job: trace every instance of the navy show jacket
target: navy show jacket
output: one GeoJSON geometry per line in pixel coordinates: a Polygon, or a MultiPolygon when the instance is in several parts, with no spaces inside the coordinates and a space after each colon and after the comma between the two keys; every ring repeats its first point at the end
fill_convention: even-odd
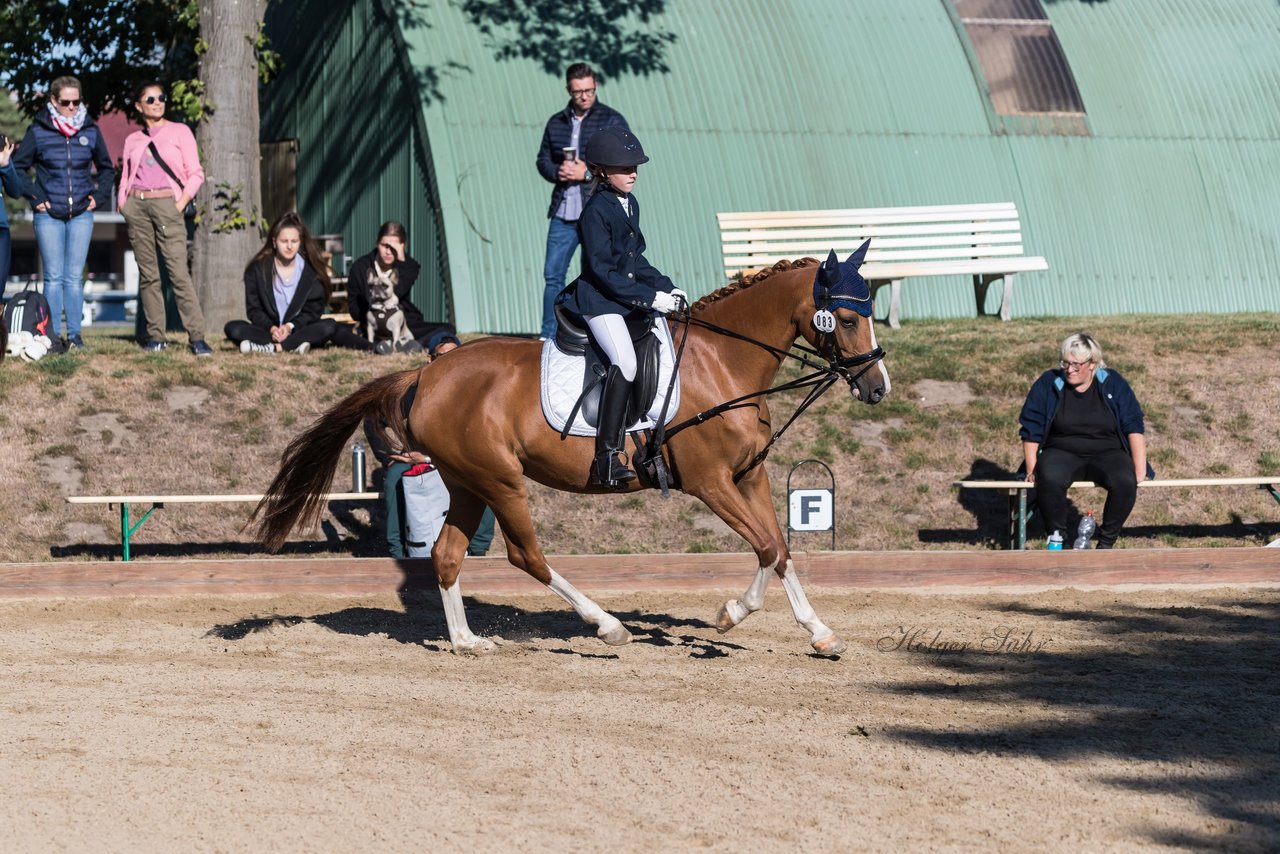
{"type": "Polygon", "coordinates": [[[656,291],[672,291],[674,286],[670,279],[650,264],[644,256],[646,245],[639,227],[639,205],[635,195],[628,195],[630,215],[623,209],[617,194],[602,188],[588,200],[578,224],[582,248],[582,268],[580,276],[564,293],[565,307],[582,316],[650,312],[656,291]]]}

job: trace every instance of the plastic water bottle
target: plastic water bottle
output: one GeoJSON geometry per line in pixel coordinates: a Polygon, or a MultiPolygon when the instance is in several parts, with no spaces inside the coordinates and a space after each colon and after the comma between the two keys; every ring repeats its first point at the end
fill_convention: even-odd
{"type": "Polygon", "coordinates": [[[1091,510],[1080,521],[1078,529],[1078,535],[1074,542],[1073,547],[1076,550],[1081,550],[1088,549],[1090,539],[1097,530],[1097,522],[1091,510]]]}
{"type": "Polygon", "coordinates": [[[1047,550],[1059,551],[1063,550],[1064,544],[1064,540],[1060,531],[1055,530],[1050,535],[1047,542],[1047,550]]]}
{"type": "Polygon", "coordinates": [[[360,493],[364,492],[365,486],[365,450],[363,444],[358,441],[353,444],[352,451],[352,492],[360,493]]]}

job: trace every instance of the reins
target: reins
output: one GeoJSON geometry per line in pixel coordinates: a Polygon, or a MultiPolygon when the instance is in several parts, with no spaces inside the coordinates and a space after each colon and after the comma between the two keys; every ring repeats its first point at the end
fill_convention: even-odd
{"type": "Polygon", "coordinates": [[[673,367],[672,378],[653,439],[648,445],[645,460],[661,461],[661,445],[682,430],[697,425],[753,399],[785,391],[810,388],[809,392],[784,425],[774,432],[767,443],[745,468],[734,474],[735,483],[766,459],[772,446],[804,411],[815,402],[839,379],[843,379],[851,385],[886,355],[882,347],[877,346],[869,352],[850,357],[841,357],[838,344],[832,334],[832,351],[835,358],[829,359],[825,365],[795,353],[794,349],[825,359],[820,351],[803,344],[783,350],[732,330],[693,316],[686,305],[680,319],[685,328],[673,367]],[[814,370],[810,373],[787,382],[737,397],[700,412],[669,428],[665,429],[666,412],[671,396],[690,326],[695,324],[720,335],[747,342],[783,359],[793,359],[814,370]],[[861,370],[854,374],[850,370],[860,366],[861,370]]]}

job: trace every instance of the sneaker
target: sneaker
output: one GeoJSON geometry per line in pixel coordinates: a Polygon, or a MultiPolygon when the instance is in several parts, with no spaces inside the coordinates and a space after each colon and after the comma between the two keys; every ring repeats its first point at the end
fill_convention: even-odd
{"type": "Polygon", "coordinates": [[[393,353],[393,345],[391,341],[383,339],[376,342],[374,348],[374,352],[379,355],[387,355],[393,353]]]}
{"type": "Polygon", "coordinates": [[[144,351],[153,353],[166,350],[168,345],[166,341],[158,340],[148,340],[144,346],[144,351]]]}
{"type": "Polygon", "coordinates": [[[421,343],[414,339],[410,339],[402,343],[396,345],[395,349],[400,352],[405,353],[421,353],[424,349],[421,343]]]}
{"type": "Polygon", "coordinates": [[[190,342],[190,349],[193,354],[198,357],[210,357],[214,355],[212,348],[202,339],[190,342]]]}
{"type": "Polygon", "coordinates": [[[48,355],[56,355],[66,353],[68,348],[66,340],[61,338],[56,337],[51,340],[48,349],[48,355]]]}
{"type": "Polygon", "coordinates": [[[304,341],[295,348],[294,353],[298,355],[305,355],[311,350],[311,343],[304,341]]]}
{"type": "Polygon", "coordinates": [[[66,349],[75,349],[82,350],[87,349],[80,335],[76,334],[69,337],[67,344],[66,349]]]}
{"type": "Polygon", "coordinates": [[[240,349],[243,354],[257,353],[272,354],[276,352],[273,344],[257,344],[251,341],[245,340],[240,344],[240,349]]]}

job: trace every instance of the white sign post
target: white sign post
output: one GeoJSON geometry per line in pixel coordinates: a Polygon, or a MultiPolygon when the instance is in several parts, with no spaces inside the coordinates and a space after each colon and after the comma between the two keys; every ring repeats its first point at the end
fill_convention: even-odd
{"type": "Polygon", "coordinates": [[[796,531],[825,531],[833,528],[834,514],[834,497],[832,491],[827,489],[797,489],[790,492],[790,527],[796,531]]]}
{"type": "Polygon", "coordinates": [[[811,459],[802,461],[794,465],[788,477],[788,545],[792,531],[804,532],[831,531],[832,549],[835,549],[835,486],[834,475],[829,467],[820,461],[811,459]],[[826,471],[831,483],[830,488],[791,488],[791,477],[799,467],[806,464],[822,466],[826,471]]]}

